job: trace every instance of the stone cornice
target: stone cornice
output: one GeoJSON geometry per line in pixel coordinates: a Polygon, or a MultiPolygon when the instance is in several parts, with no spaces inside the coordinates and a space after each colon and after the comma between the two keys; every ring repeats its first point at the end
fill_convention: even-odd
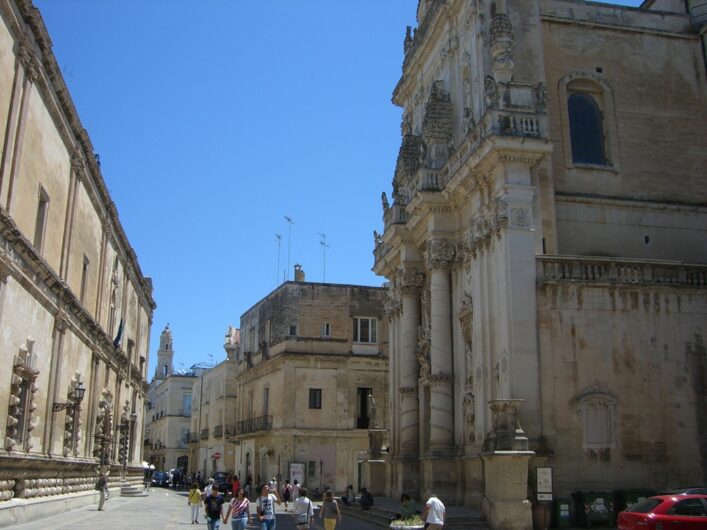
{"type": "MultiPolygon", "coordinates": [[[[54,317],[56,330],[62,332],[68,328],[81,340],[93,350],[94,355],[113,367],[117,372],[127,374],[127,358],[122,359],[121,354],[113,345],[112,339],[86,310],[67,285],[35,250],[33,246],[24,236],[4,208],[0,206],[0,270],[5,270],[27,289],[54,317]]],[[[142,377],[133,375],[132,379],[139,385],[142,381],[142,377]]]]}
{"type": "MultiPolygon", "coordinates": [[[[31,0],[15,0],[18,10],[17,14],[3,2],[0,6],[4,14],[19,15],[19,19],[11,15],[5,18],[17,24],[11,24],[10,29],[19,43],[31,41],[35,43],[34,49],[40,52],[42,60],[33,53],[27,52],[19,58],[24,61],[28,60],[37,68],[36,87],[45,93],[49,111],[52,115],[72,157],[72,165],[83,157],[87,177],[84,182],[99,215],[105,211],[105,217],[109,222],[109,227],[103,227],[109,232],[113,232],[118,243],[116,250],[122,257],[124,263],[129,265],[128,270],[136,292],[147,312],[151,314],[156,307],[152,294],[146,290],[149,286],[123,228],[94,155],[94,149],[87,132],[83,127],[52,50],[52,42],[39,10],[32,4],[31,0]],[[32,31],[29,36],[25,34],[25,27],[32,31]],[[24,56],[29,53],[29,59],[24,56]]],[[[21,45],[21,49],[28,50],[27,45],[21,45]]]]}

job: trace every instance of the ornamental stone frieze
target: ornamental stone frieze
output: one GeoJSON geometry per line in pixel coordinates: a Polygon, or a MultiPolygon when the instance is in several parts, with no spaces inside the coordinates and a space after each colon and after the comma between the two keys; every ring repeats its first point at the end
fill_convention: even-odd
{"type": "Polygon", "coordinates": [[[30,43],[21,45],[18,51],[17,56],[24,69],[27,78],[33,83],[37,80],[39,73],[39,63],[30,43]]]}
{"type": "Polygon", "coordinates": [[[418,391],[417,387],[411,386],[404,386],[406,387],[401,387],[398,389],[400,394],[404,397],[407,396],[416,396],[418,391]]]}
{"type": "Polygon", "coordinates": [[[433,373],[429,375],[428,379],[431,385],[447,385],[455,380],[454,374],[445,372],[439,372],[437,373],[433,373]]]}
{"type": "Polygon", "coordinates": [[[446,240],[433,240],[428,243],[428,248],[426,254],[428,264],[431,269],[444,269],[449,268],[455,257],[455,247],[446,240]]]}

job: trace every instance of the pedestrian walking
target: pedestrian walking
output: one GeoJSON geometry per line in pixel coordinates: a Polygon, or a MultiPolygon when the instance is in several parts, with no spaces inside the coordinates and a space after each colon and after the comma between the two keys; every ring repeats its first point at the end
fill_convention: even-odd
{"type": "Polygon", "coordinates": [[[297,500],[301,495],[301,487],[303,487],[299,484],[298,480],[295,479],[293,483],[292,494],[292,498],[293,502],[297,500]]]}
{"type": "Polygon", "coordinates": [[[422,518],[425,522],[427,530],[442,530],[446,517],[446,512],[444,504],[439,499],[436,494],[433,493],[428,499],[425,505],[425,507],[422,513],[422,518]]]}
{"type": "Polygon", "coordinates": [[[221,522],[223,519],[223,511],[222,507],[225,502],[224,497],[220,494],[219,489],[217,484],[213,484],[211,487],[210,493],[204,500],[204,509],[206,514],[207,526],[208,530],[218,530],[221,522]]]}
{"type": "Polygon", "coordinates": [[[202,497],[202,493],[199,489],[198,484],[195,480],[191,485],[188,495],[188,505],[190,509],[192,524],[199,524],[198,518],[202,497]]]}
{"type": "Polygon", "coordinates": [[[277,490],[274,490],[274,494],[270,492],[270,488],[268,484],[264,484],[261,488],[260,495],[257,500],[257,506],[258,520],[260,524],[260,530],[272,530],[276,528],[275,504],[281,504],[281,499],[277,490]]]}
{"type": "Polygon", "coordinates": [[[249,500],[245,497],[245,492],[243,488],[234,489],[234,495],[229,505],[224,522],[224,524],[228,522],[229,517],[232,519],[231,524],[233,530],[245,530],[247,525],[251,525],[251,521],[249,507],[249,500]]]}
{"type": "Polygon", "coordinates": [[[290,483],[289,479],[286,479],[285,484],[283,487],[282,496],[285,506],[285,511],[288,511],[288,503],[291,499],[292,495],[292,486],[290,483]]]}
{"type": "Polygon", "coordinates": [[[99,491],[99,498],[98,511],[103,511],[103,507],[106,501],[109,497],[108,482],[107,477],[109,472],[107,473],[101,473],[94,487],[95,490],[99,491]]]}
{"type": "Polygon", "coordinates": [[[308,497],[308,491],[305,487],[300,488],[295,479],[295,485],[297,487],[299,494],[295,499],[293,503],[293,512],[295,516],[297,530],[308,530],[314,522],[314,510],[312,501],[308,497]]]}
{"type": "Polygon", "coordinates": [[[319,513],[320,520],[323,520],[324,524],[325,530],[335,530],[337,522],[341,522],[341,514],[337,503],[334,499],[331,491],[327,490],[324,495],[324,499],[321,506],[319,513]]]}

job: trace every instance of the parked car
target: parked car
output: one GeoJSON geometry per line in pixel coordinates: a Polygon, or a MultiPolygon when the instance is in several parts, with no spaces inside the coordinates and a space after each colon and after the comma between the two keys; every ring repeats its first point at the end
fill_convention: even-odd
{"type": "Polygon", "coordinates": [[[152,477],[152,485],[157,486],[168,487],[170,482],[168,473],[164,471],[155,471],[152,477]]]}
{"type": "Polygon", "coordinates": [[[707,495],[707,487],[684,487],[682,488],[676,488],[670,489],[660,493],[660,495],[707,495]]]}
{"type": "Polygon", "coordinates": [[[215,472],[212,477],[214,479],[214,483],[218,486],[220,492],[224,494],[231,493],[232,487],[230,480],[228,480],[228,474],[225,472],[215,472]]]}
{"type": "Polygon", "coordinates": [[[707,526],[707,495],[685,495],[681,494],[672,496],[664,495],[651,497],[628,507],[625,511],[619,513],[617,524],[618,530],[668,530],[672,529],[689,530],[705,530],[707,526]]]}

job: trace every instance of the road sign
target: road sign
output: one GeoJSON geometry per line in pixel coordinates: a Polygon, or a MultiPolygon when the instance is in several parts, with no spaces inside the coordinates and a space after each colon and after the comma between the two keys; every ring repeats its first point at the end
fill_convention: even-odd
{"type": "Polygon", "coordinates": [[[221,454],[220,452],[216,452],[213,454],[213,458],[215,459],[219,459],[221,458],[221,454]]]}

